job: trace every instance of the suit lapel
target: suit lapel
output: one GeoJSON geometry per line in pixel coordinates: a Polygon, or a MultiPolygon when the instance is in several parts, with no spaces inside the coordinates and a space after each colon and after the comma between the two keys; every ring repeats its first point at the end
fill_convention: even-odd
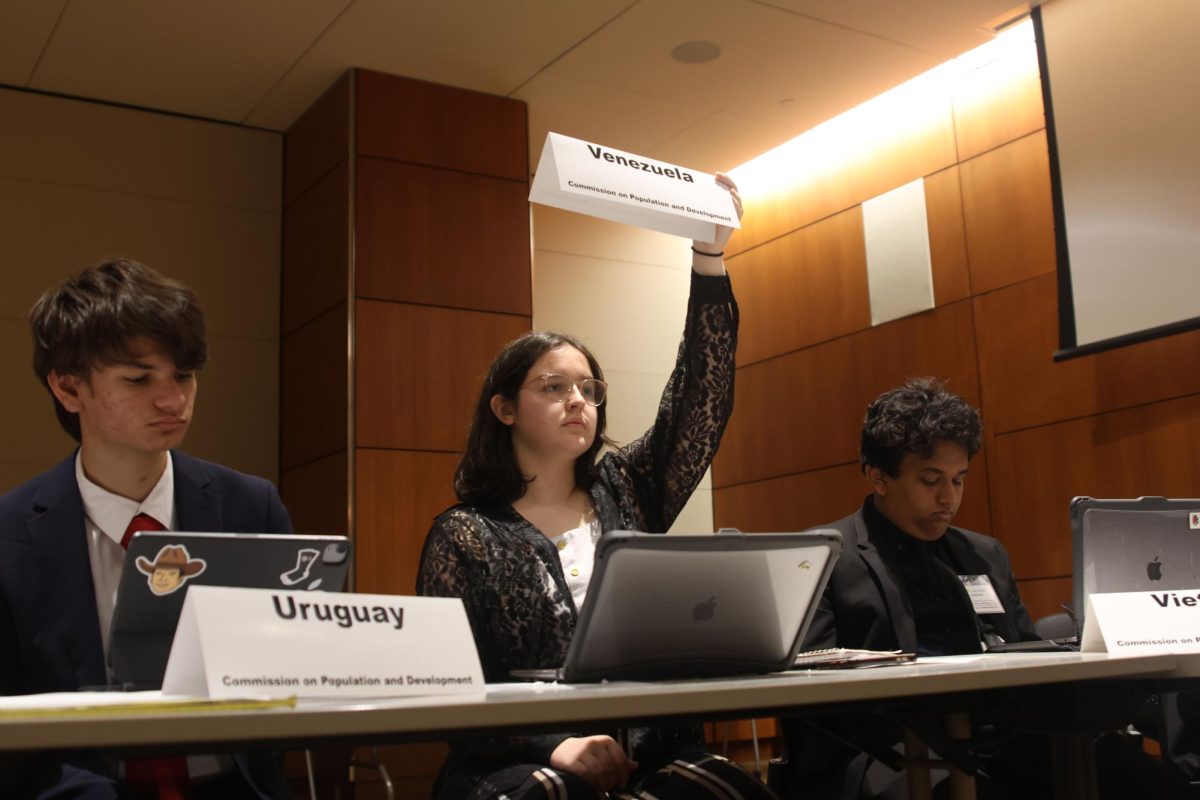
{"type": "Polygon", "coordinates": [[[174,478],[174,497],[177,525],[180,530],[195,532],[220,532],[224,530],[221,498],[214,492],[209,491],[210,478],[202,463],[180,452],[172,451],[174,478]]]}
{"type": "Polygon", "coordinates": [[[959,573],[963,575],[977,575],[990,574],[990,565],[971,546],[964,535],[958,529],[950,528],[945,535],[946,544],[959,573]]]}
{"type": "Polygon", "coordinates": [[[46,583],[42,597],[53,608],[44,611],[58,622],[53,627],[60,635],[60,644],[78,686],[103,685],[106,681],[102,642],[88,547],[83,506],[75,475],[75,456],[73,455],[48,473],[46,480],[35,496],[27,528],[38,562],[40,579],[46,583]]]}
{"type": "Polygon", "coordinates": [[[876,583],[880,588],[894,631],[897,643],[900,649],[906,652],[916,652],[917,640],[913,616],[889,570],[886,566],[875,544],[872,540],[861,507],[853,519],[860,557],[864,560],[876,583]]]}
{"type": "MultiPolygon", "coordinates": [[[[970,543],[964,534],[953,528],[949,528],[945,536],[946,544],[958,575],[987,575],[998,600],[1003,596],[1003,587],[999,585],[1000,577],[992,575],[991,565],[970,543]]],[[[975,607],[965,587],[960,584],[962,601],[977,626],[988,626],[1007,640],[1016,632],[1009,628],[1008,610],[998,614],[981,614],[975,611],[975,607]]],[[[981,628],[981,635],[985,630],[981,628]]]]}

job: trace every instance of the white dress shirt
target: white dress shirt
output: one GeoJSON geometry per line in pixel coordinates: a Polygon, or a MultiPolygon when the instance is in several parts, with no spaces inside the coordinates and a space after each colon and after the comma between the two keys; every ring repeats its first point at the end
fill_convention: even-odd
{"type": "MultiPolygon", "coordinates": [[[[91,481],[84,472],[80,454],[76,459],[76,476],[83,503],[90,562],[102,640],[107,678],[113,679],[108,663],[110,627],[125,556],[121,541],[131,520],[138,514],[147,514],[163,524],[166,530],[177,530],[174,496],[173,461],[168,451],[166,466],[156,485],[141,503],[110,492],[91,481]]],[[[187,756],[188,774],[194,779],[218,774],[233,767],[232,757],[221,755],[194,754],[187,756]]]]}
{"type": "Polygon", "coordinates": [[[108,491],[90,480],[84,473],[81,454],[77,454],[75,465],[76,475],[84,509],[88,548],[104,655],[106,666],[108,658],[110,627],[125,554],[120,542],[131,520],[139,513],[148,514],[163,524],[167,530],[175,530],[174,488],[172,460],[168,452],[167,464],[157,483],[145,499],[140,503],[108,491]]]}

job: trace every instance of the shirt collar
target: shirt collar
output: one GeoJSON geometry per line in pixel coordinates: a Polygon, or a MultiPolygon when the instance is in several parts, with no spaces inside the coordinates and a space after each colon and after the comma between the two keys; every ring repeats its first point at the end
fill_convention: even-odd
{"type": "Polygon", "coordinates": [[[864,519],[869,530],[881,536],[891,547],[900,552],[935,553],[941,553],[944,547],[945,535],[931,542],[916,538],[902,530],[889,519],[875,506],[874,495],[869,495],[865,500],[863,509],[864,519]]]}
{"type": "Polygon", "coordinates": [[[163,472],[156,484],[144,500],[139,503],[106,490],[89,479],[83,472],[81,451],[76,455],[75,470],[85,514],[89,520],[109,538],[119,544],[132,518],[141,512],[152,516],[170,530],[175,529],[173,462],[170,451],[163,472]]]}

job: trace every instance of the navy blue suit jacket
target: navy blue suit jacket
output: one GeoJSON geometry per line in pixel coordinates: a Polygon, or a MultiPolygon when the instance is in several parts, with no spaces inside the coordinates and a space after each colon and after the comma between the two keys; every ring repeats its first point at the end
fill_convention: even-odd
{"type": "MultiPolygon", "coordinates": [[[[0,694],[9,695],[75,690],[107,683],[102,642],[86,537],[84,511],[75,473],[74,453],[57,466],[0,497],[0,694]]],[[[174,498],[178,530],[205,532],[292,533],[291,521],[272,483],[173,450],[174,498]]],[[[239,757],[239,764],[249,776],[245,760],[239,757]]]]}

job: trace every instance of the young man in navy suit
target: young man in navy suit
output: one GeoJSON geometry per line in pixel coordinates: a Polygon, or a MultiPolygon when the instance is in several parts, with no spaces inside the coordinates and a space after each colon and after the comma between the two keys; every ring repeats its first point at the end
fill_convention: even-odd
{"type": "MultiPolygon", "coordinates": [[[[198,373],[207,360],[205,320],[195,297],[187,287],[135,262],[118,258],[90,268],[40,297],[30,314],[36,375],[50,393],[60,424],[81,446],[56,467],[0,497],[0,695],[77,690],[107,684],[108,631],[124,558],[124,540],[136,530],[155,529],[224,532],[292,532],[291,522],[273,484],[178,452],[193,417],[198,373]]],[[[62,754],[61,760],[24,761],[18,769],[0,762],[0,792],[45,797],[117,797],[139,788],[118,777],[121,769],[93,751],[62,754]]],[[[260,798],[284,796],[288,792],[273,756],[265,754],[191,758],[180,782],[188,785],[189,795],[260,798]]]]}

